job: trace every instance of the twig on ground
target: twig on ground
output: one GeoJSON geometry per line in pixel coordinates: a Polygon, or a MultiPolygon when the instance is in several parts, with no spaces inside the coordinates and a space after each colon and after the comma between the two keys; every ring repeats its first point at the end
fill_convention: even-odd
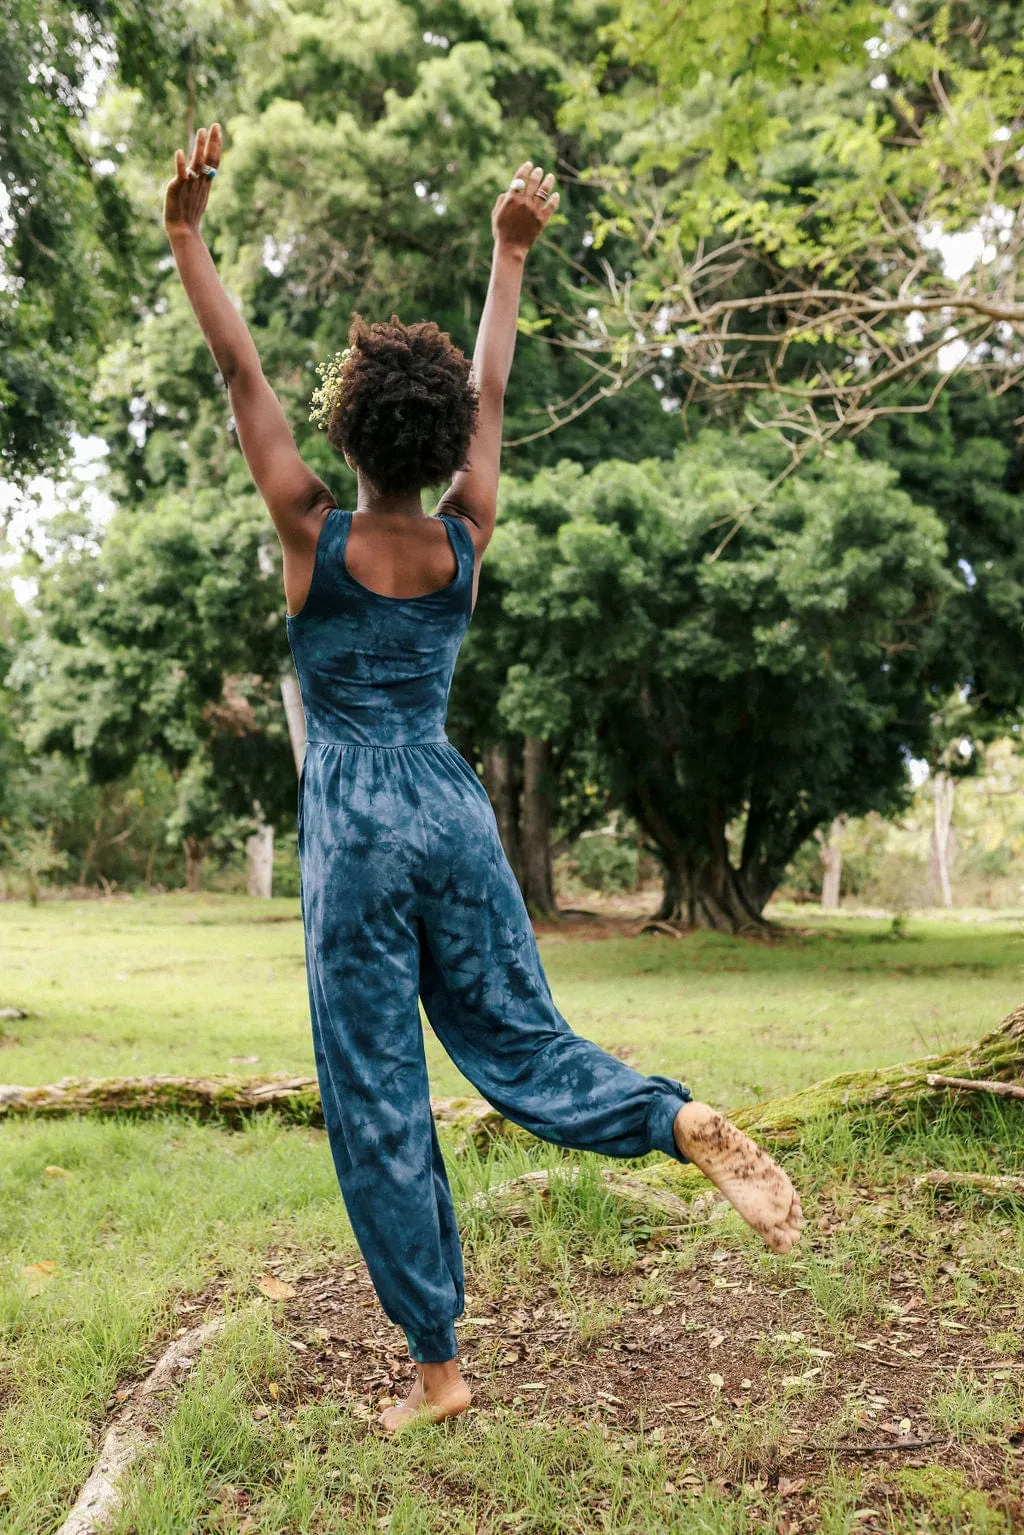
{"type": "Polygon", "coordinates": [[[1024,1100],[1024,1086],[1008,1082],[951,1077],[930,1073],[927,1077],[928,1085],[935,1087],[945,1087],[954,1089],[982,1091],[990,1094],[1024,1100]]]}
{"type": "Polygon", "coordinates": [[[850,1454],[867,1454],[892,1452],[912,1451],[946,1441],[937,1436],[913,1440],[903,1440],[873,1443],[866,1445],[837,1445],[829,1448],[831,1453],[850,1454]]]}

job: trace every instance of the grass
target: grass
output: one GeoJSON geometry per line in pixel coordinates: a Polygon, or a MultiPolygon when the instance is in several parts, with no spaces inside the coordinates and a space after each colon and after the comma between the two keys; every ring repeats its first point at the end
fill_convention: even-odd
{"type": "MultiPolygon", "coordinates": [[[[1015,918],[973,923],[913,920],[905,939],[893,939],[890,922],[845,918],[803,927],[782,944],[766,946],[704,933],[680,940],[624,937],[585,942],[585,924],[566,924],[566,932],[541,936],[541,949],[556,1000],[574,1028],[606,1047],[624,1050],[639,1069],[680,1077],[712,1101],[736,1105],[800,1087],[839,1071],[892,1062],[945,1049],[983,1034],[1019,1000],[1024,969],[1024,926],[1015,918]]],[[[253,902],[231,897],[168,897],[42,904],[0,903],[0,1006],[19,1006],[31,1016],[5,1026],[10,1041],[0,1053],[3,1080],[33,1085],[62,1076],[287,1072],[312,1072],[302,935],[297,901],[253,902]]],[[[463,1092],[468,1086],[428,1031],[427,1056],[435,1092],[463,1092]]]]}
{"type": "MultiPolygon", "coordinates": [[[[494,1532],[529,1535],[687,1531],[743,1535],[784,1527],[796,1497],[803,1529],[907,1533],[923,1528],[1008,1535],[1014,1524],[1000,1501],[1015,1472],[998,1461],[1024,1412],[1019,1365],[1024,1314],[1024,1211],[1019,1204],[911,1193],[913,1175],[930,1167],[1024,1171],[1024,1111],[1004,1101],[958,1106],[897,1134],[881,1123],[854,1131],[841,1115],[816,1123],[787,1160],[803,1191],[816,1239],[782,1262],[767,1255],[732,1215],[665,1236],[610,1197],[597,1161],[514,1144],[449,1160],[474,1300],[527,1317],[541,1289],[561,1314],[597,1381],[635,1316],[676,1318],[697,1350],[719,1297],[774,1296],[749,1346],[728,1333],[701,1368],[732,1378],[731,1355],[762,1369],[758,1400],[711,1396],[708,1418],[677,1413],[665,1429],[618,1428],[614,1411],[580,1416],[522,1395],[450,1425],[382,1443],[336,1393],[310,1393],[296,1374],[304,1357],[286,1342],[282,1311],[261,1298],[256,1282],[268,1270],[289,1281],[354,1261],[324,1133],[261,1120],[238,1132],[181,1120],[0,1122],[0,1531],[44,1535],[56,1529],[90,1468],[117,1389],[144,1373],[174,1330],[195,1324],[209,1298],[230,1322],[174,1402],[158,1443],[132,1473],[116,1532],[149,1535],[494,1532]],[[931,1309],[935,1336],[948,1345],[974,1339],[997,1370],[954,1369],[914,1407],[915,1432],[935,1432],[987,1464],[986,1483],[950,1464],[858,1469],[832,1458],[801,1493],[783,1491],[793,1425],[836,1411],[816,1432],[823,1446],[896,1417],[892,1385],[856,1386],[871,1357],[853,1353],[852,1337],[900,1339],[906,1352],[923,1336],[905,1318],[908,1285],[931,1309]],[[473,1200],[484,1190],[538,1165],[551,1168],[551,1193],[528,1192],[514,1221],[473,1200]]],[[[1018,999],[1022,951],[1017,923],[911,923],[909,939],[891,940],[886,923],[843,920],[767,947],[712,938],[541,940],[556,997],[573,1026],[609,1045],[628,1048],[640,1069],[680,1075],[726,1101],[798,1087],[824,1074],[933,1050],[986,1031],[1018,999]]],[[[24,1007],[31,1016],[2,1026],[20,1037],[0,1050],[0,1076],[9,1081],[50,1081],[66,1074],[311,1070],[299,924],[291,902],[168,899],[0,907],[0,1004],[24,1007]]],[[[513,1325],[472,1332],[477,1368],[500,1376],[513,1325]]],[[[463,1085],[429,1040],[435,1091],[463,1085]]],[[[645,1356],[640,1379],[659,1371],[657,1350],[645,1356]]]]}

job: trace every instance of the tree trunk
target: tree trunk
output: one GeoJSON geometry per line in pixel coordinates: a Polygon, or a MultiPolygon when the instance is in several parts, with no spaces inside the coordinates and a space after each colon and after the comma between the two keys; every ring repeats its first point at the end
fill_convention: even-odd
{"type": "Polygon", "coordinates": [[[512,742],[507,742],[489,747],[483,756],[483,781],[494,810],[502,845],[512,868],[521,885],[523,881],[522,854],[519,824],[520,774],[514,770],[512,742]]]}
{"type": "Polygon", "coordinates": [[[661,903],[655,915],[655,920],[670,922],[683,922],[691,926],[690,914],[683,910],[683,900],[686,881],[682,868],[659,849],[658,856],[662,865],[663,887],[661,903]]]}
{"type": "Polygon", "coordinates": [[[943,771],[936,771],[933,781],[934,813],[932,836],[932,858],[941,906],[952,909],[953,901],[950,873],[951,835],[951,825],[955,794],[955,781],[951,775],[943,771]]]}
{"type": "Polygon", "coordinates": [[[260,899],[270,899],[272,895],[274,836],[273,826],[262,824],[246,841],[247,881],[247,892],[250,897],[260,899]]]}
{"type": "Polygon", "coordinates": [[[186,887],[190,893],[200,893],[202,888],[201,878],[202,866],[206,851],[204,843],[200,839],[188,837],[183,840],[183,848],[185,859],[186,887]]]}
{"type": "Polygon", "coordinates": [[[533,916],[548,917],[557,914],[553,885],[551,851],[550,805],[547,779],[549,744],[537,738],[527,737],[524,744],[523,765],[523,782],[520,825],[522,873],[520,882],[528,908],[533,916]]]}
{"type": "Polygon", "coordinates": [[[633,807],[639,822],[652,841],[662,865],[664,877],[663,899],[655,920],[679,922],[687,927],[737,934],[771,932],[771,924],[761,916],[768,892],[762,897],[757,891],[752,874],[749,878],[731,864],[725,824],[715,805],[707,807],[708,854],[698,863],[678,837],[655,794],[643,786],[633,807]]]}
{"type": "Polygon", "coordinates": [[[306,743],[306,726],[300,688],[294,672],[289,672],[281,678],[280,686],[297,774],[301,773],[306,743]]]}
{"type": "Polygon", "coordinates": [[[826,910],[837,910],[840,905],[842,867],[842,849],[840,839],[847,822],[845,814],[834,817],[827,839],[819,831],[815,833],[819,842],[823,874],[820,906],[826,910]]]}

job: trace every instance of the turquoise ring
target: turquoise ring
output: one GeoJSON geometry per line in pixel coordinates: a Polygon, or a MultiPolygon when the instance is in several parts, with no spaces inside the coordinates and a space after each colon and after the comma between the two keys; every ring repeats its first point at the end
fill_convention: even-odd
{"type": "Polygon", "coordinates": [[[212,166],[207,165],[202,168],[209,179],[211,179],[216,176],[217,172],[216,168],[212,166]]]}

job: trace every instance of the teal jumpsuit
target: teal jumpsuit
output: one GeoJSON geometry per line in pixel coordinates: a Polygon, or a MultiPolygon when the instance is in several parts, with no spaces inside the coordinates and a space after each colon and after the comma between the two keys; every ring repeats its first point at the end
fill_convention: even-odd
{"type": "Polygon", "coordinates": [[[415,598],[391,598],[366,588],[348,572],[344,552],[353,514],[334,508],[321,529],[308,601],[286,624],[304,702],[308,739],[299,788],[298,832],[307,972],[315,1055],[329,1141],[347,1212],[384,1312],[403,1329],[414,1360],[446,1361],[458,1354],[454,1323],[464,1306],[463,1264],[456,1218],[431,1109],[418,1000],[455,1065],[499,1112],[545,1141],[629,1159],[657,1149],[683,1162],[673,1138],[673,1118],[690,1093],[675,1079],[641,1074],[572,1031],[553,1003],[521,892],[502,848],[491,804],[478,776],[445,736],[445,718],[453,670],[471,615],[475,549],[464,521],[441,514],[457,560],[457,575],[446,588],[415,598]]]}

